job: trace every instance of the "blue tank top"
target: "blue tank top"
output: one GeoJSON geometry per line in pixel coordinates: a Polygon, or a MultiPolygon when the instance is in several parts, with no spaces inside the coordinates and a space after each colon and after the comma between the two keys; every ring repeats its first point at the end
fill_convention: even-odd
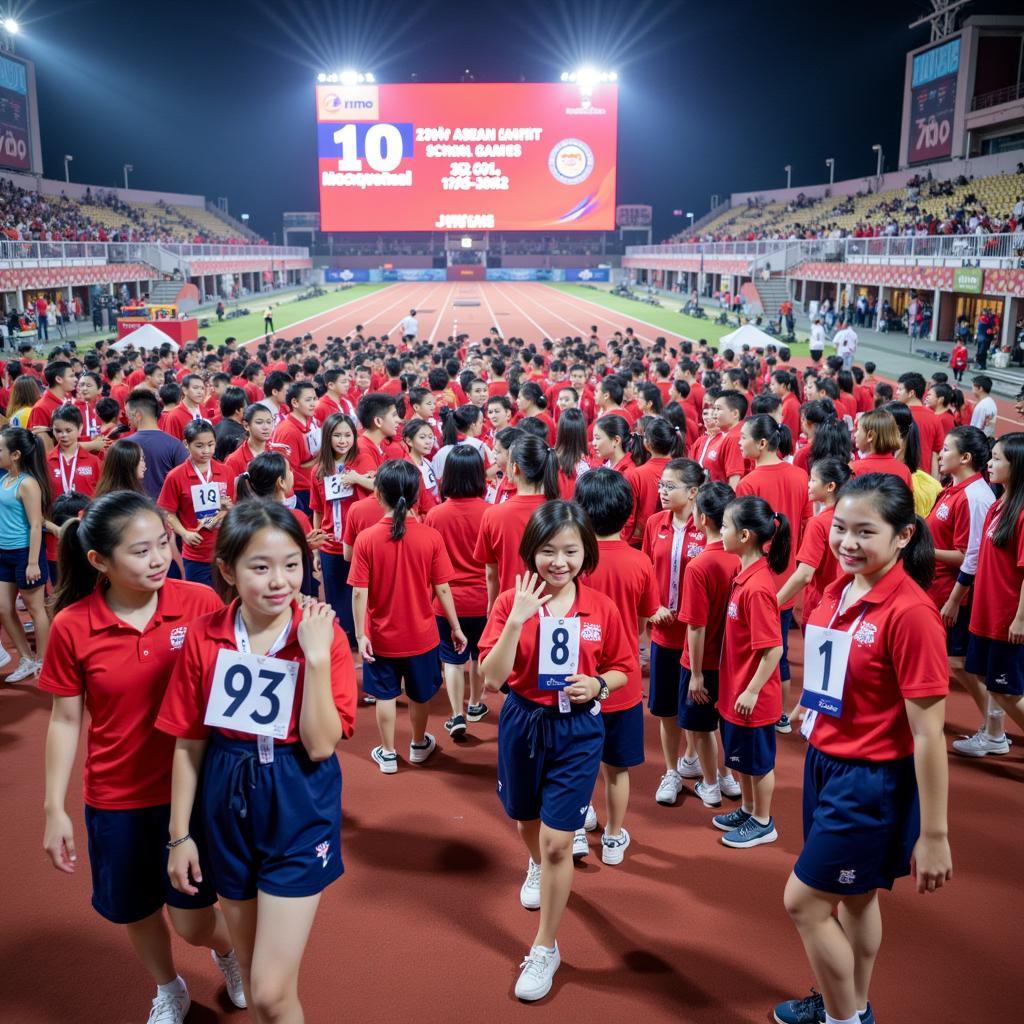
{"type": "Polygon", "coordinates": [[[30,529],[24,507],[17,496],[26,474],[20,474],[13,486],[7,486],[9,476],[0,477],[0,550],[15,550],[29,547],[30,529]]]}

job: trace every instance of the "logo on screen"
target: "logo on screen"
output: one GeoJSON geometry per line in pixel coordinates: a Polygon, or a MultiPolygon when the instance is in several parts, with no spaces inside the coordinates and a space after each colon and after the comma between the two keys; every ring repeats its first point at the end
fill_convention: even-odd
{"type": "Polygon", "coordinates": [[[580,105],[576,107],[569,107],[565,108],[566,115],[571,115],[575,116],[582,115],[604,115],[607,113],[606,108],[600,107],[594,107],[590,98],[585,96],[581,98],[580,105]]]}
{"type": "Polygon", "coordinates": [[[319,121],[375,121],[379,119],[379,105],[378,86],[329,87],[317,87],[317,112],[319,121]]]}
{"type": "Polygon", "coordinates": [[[556,144],[551,151],[548,162],[550,172],[559,182],[569,185],[576,185],[586,180],[592,172],[594,165],[594,156],[588,145],[579,139],[564,139],[556,144]]]}

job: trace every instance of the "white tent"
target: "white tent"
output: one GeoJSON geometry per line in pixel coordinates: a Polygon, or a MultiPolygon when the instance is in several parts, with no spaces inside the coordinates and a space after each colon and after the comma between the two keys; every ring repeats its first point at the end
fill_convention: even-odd
{"type": "Polygon", "coordinates": [[[155,350],[168,343],[175,352],[180,347],[165,333],[151,323],[145,323],[138,328],[115,343],[111,346],[112,350],[122,351],[130,347],[137,349],[155,350]]]}
{"type": "Polygon", "coordinates": [[[729,348],[738,353],[746,343],[752,349],[763,349],[769,344],[773,344],[777,347],[785,344],[779,337],[771,335],[748,323],[734,331],[721,337],[717,343],[719,351],[729,348]]]}

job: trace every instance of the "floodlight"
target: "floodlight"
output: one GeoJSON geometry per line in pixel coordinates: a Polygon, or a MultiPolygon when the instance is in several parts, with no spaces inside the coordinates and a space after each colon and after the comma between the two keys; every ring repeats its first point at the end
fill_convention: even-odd
{"type": "Polygon", "coordinates": [[[359,77],[356,71],[349,69],[341,71],[338,77],[341,84],[347,86],[351,86],[357,84],[359,77]]]}
{"type": "Polygon", "coordinates": [[[609,74],[609,80],[613,82],[617,81],[618,77],[617,72],[611,71],[609,74]]]}
{"type": "Polygon", "coordinates": [[[577,79],[577,75],[576,72],[571,72],[568,76],[568,81],[575,83],[577,79]]]}
{"type": "Polygon", "coordinates": [[[327,81],[332,84],[338,82],[338,75],[335,73],[331,73],[327,75],[327,81]]]}
{"type": "Polygon", "coordinates": [[[325,83],[327,80],[327,75],[322,72],[317,75],[317,79],[318,83],[325,83]]]}
{"type": "Polygon", "coordinates": [[[599,81],[599,74],[593,67],[585,66],[577,71],[576,81],[584,88],[591,88],[599,81]]]}
{"type": "Polygon", "coordinates": [[[560,76],[560,80],[563,82],[568,82],[570,77],[568,72],[563,71],[560,76]]]}
{"type": "Polygon", "coordinates": [[[375,76],[371,73],[365,73],[365,81],[371,84],[375,82],[375,76]]]}
{"type": "Polygon", "coordinates": [[[2,25],[3,31],[7,34],[11,36],[18,34],[20,27],[16,19],[9,17],[3,20],[2,25]]]}

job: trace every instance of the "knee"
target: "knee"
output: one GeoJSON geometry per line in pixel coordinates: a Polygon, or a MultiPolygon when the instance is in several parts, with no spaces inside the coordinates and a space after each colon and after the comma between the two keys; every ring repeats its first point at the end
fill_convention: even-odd
{"type": "Polygon", "coordinates": [[[786,887],[783,900],[786,911],[796,927],[801,930],[817,923],[822,919],[831,915],[831,908],[820,901],[809,897],[808,890],[800,883],[793,884],[795,880],[792,876],[786,887]]]}
{"type": "Polygon", "coordinates": [[[541,850],[544,861],[554,865],[564,862],[567,858],[571,858],[572,839],[573,833],[560,833],[541,836],[541,850]]]}
{"type": "Polygon", "coordinates": [[[216,925],[214,910],[210,908],[202,911],[187,911],[174,914],[172,918],[172,925],[176,934],[189,945],[196,946],[209,946],[213,938],[216,925]]]}
{"type": "Polygon", "coordinates": [[[279,975],[273,974],[269,976],[251,978],[251,986],[252,1008],[260,1020],[269,1024],[282,1019],[291,1008],[294,998],[294,986],[288,983],[287,979],[279,975]]]}

